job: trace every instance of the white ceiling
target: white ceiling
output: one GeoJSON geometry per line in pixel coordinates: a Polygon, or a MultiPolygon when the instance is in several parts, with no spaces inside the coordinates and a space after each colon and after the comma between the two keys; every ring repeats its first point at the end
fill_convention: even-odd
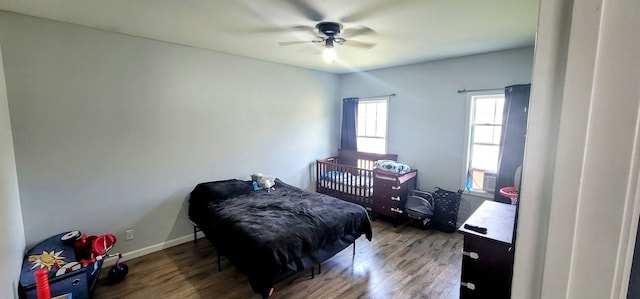
{"type": "Polygon", "coordinates": [[[142,37],[323,71],[342,73],[393,66],[533,45],[537,22],[538,0],[180,0],[0,0],[0,9],[142,37]],[[321,20],[341,22],[345,29],[357,29],[365,26],[373,29],[375,33],[353,37],[351,40],[377,43],[375,47],[367,49],[336,45],[338,60],[332,64],[324,63],[321,54],[322,44],[310,43],[281,46],[277,42],[313,40],[314,36],[308,31],[292,29],[293,26],[313,26],[321,20]]]}

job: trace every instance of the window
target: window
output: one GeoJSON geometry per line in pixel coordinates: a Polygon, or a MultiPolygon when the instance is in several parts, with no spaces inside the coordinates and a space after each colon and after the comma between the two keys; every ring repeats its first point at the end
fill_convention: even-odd
{"type": "Polygon", "coordinates": [[[470,111],[469,115],[468,138],[467,161],[464,171],[465,185],[466,190],[489,194],[493,194],[495,190],[495,185],[501,141],[503,110],[505,98],[503,94],[469,94],[470,111]]]}
{"type": "Polygon", "coordinates": [[[388,98],[378,98],[374,99],[360,100],[358,104],[357,127],[357,151],[386,154],[387,146],[387,129],[388,107],[388,98]]]}

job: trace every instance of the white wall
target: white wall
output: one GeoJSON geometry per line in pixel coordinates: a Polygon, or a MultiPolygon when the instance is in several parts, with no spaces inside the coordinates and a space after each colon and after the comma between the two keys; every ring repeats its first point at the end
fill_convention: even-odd
{"type": "MultiPolygon", "coordinates": [[[[454,191],[463,186],[462,177],[464,159],[467,94],[458,94],[457,90],[466,89],[502,88],[509,85],[530,83],[533,60],[533,47],[518,49],[484,54],[390,68],[360,73],[341,75],[341,97],[365,97],[393,93],[398,96],[390,98],[388,140],[388,152],[398,154],[399,160],[415,167],[419,172],[419,189],[431,190],[436,186],[454,191]]],[[[468,202],[462,202],[461,210],[474,210],[480,202],[470,196],[465,196],[471,203],[471,208],[467,207],[468,202]]]]}
{"type": "MultiPolygon", "coordinates": [[[[565,70],[567,61],[567,49],[572,1],[550,1],[542,0],[540,4],[539,19],[535,49],[526,143],[522,179],[526,187],[521,190],[520,197],[512,290],[512,298],[541,298],[541,290],[545,257],[545,249],[549,227],[549,218],[557,145],[565,70]]],[[[564,279],[560,275],[550,278],[560,280],[564,279]]],[[[563,229],[561,224],[555,229],[563,229]]],[[[556,202],[563,203],[564,199],[556,202]]]]}
{"type": "Polygon", "coordinates": [[[520,216],[518,225],[512,294],[512,298],[627,298],[627,290],[640,210],[640,68],[640,2],[632,0],[617,1],[607,0],[563,1],[541,0],[528,132],[523,179],[527,184],[521,195],[520,216]]]}
{"type": "Polygon", "coordinates": [[[102,31],[0,11],[0,38],[5,50],[6,75],[27,244],[32,244],[56,233],[77,229],[89,234],[115,233],[119,240],[112,252],[130,252],[191,234],[185,198],[198,182],[232,178],[248,179],[251,173],[260,172],[276,175],[286,182],[306,188],[310,187],[310,167],[315,159],[333,154],[338,146],[334,142],[339,77],[335,75],[102,31]],[[124,230],[135,229],[135,240],[124,241],[124,230]]]}
{"type": "Polygon", "coordinates": [[[25,245],[25,239],[22,215],[20,207],[20,201],[12,135],[9,112],[2,55],[2,51],[0,49],[0,236],[0,255],[2,258],[0,265],[0,297],[5,298],[17,298],[17,287],[23,256],[25,245]]]}

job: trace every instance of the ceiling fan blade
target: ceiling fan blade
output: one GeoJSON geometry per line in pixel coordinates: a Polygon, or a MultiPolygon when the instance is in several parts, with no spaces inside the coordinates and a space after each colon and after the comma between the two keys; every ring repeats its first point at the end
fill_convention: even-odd
{"type": "Polygon", "coordinates": [[[343,41],[345,42],[339,43],[342,45],[354,47],[369,49],[375,47],[376,45],[376,43],[367,42],[348,40],[343,41]]]}
{"type": "Polygon", "coordinates": [[[367,5],[365,9],[356,12],[343,17],[339,21],[347,23],[355,22],[359,22],[371,16],[379,14],[384,14],[384,10],[385,11],[391,8],[393,8],[403,2],[401,1],[382,1],[381,3],[375,4],[367,5]]]}
{"type": "Polygon", "coordinates": [[[295,7],[295,8],[309,19],[316,22],[322,21],[325,17],[319,12],[315,9],[309,5],[303,0],[286,0],[288,3],[295,7]]]}
{"type": "Polygon", "coordinates": [[[302,25],[298,25],[300,26],[295,26],[289,27],[293,30],[298,31],[306,31],[316,36],[318,35],[318,32],[317,32],[315,27],[308,26],[302,25]]]}
{"type": "Polygon", "coordinates": [[[312,43],[316,43],[321,41],[317,41],[313,40],[314,41],[293,41],[283,42],[279,42],[277,43],[281,46],[285,46],[297,44],[312,43]]]}
{"type": "Polygon", "coordinates": [[[342,37],[347,38],[356,36],[360,35],[373,34],[377,32],[370,28],[365,26],[360,26],[356,28],[348,28],[342,31],[340,35],[342,37]]]}
{"type": "Polygon", "coordinates": [[[236,28],[233,29],[234,32],[245,33],[281,33],[294,32],[299,31],[308,32],[314,36],[318,36],[318,34],[314,27],[301,25],[297,26],[286,27],[282,26],[260,27],[236,28]]]}

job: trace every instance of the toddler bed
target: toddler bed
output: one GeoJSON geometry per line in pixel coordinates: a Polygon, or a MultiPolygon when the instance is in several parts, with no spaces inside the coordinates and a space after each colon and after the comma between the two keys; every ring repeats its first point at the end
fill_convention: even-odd
{"type": "Polygon", "coordinates": [[[344,150],[340,149],[338,156],[316,160],[316,188],[317,192],[328,195],[360,205],[372,212],[373,180],[373,176],[374,162],[378,160],[397,160],[397,154],[383,154],[367,153],[350,150],[344,150]]]}

